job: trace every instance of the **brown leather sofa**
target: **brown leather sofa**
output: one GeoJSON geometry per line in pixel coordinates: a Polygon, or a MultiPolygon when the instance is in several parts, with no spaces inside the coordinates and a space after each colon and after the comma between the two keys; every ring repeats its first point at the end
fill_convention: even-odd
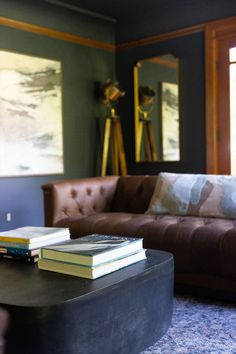
{"type": "Polygon", "coordinates": [[[189,292],[198,295],[205,295],[217,298],[223,298],[236,301],[236,220],[186,216],[164,215],[151,215],[145,214],[155,187],[157,176],[107,176],[82,179],[77,179],[52,182],[42,186],[44,197],[45,226],[70,227],[71,239],[94,233],[130,236],[144,238],[144,247],[154,249],[165,250],[174,254],[175,264],[175,287],[177,291],[189,292]]]}

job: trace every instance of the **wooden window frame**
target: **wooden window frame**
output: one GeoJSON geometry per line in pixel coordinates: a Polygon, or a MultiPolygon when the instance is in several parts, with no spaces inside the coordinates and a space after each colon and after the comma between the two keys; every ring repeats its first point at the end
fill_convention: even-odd
{"type": "Polygon", "coordinates": [[[209,174],[230,174],[230,117],[229,94],[229,76],[228,72],[225,68],[227,64],[225,52],[236,37],[236,16],[229,18],[208,23],[205,28],[205,46],[206,100],[206,172],[209,174]]]}

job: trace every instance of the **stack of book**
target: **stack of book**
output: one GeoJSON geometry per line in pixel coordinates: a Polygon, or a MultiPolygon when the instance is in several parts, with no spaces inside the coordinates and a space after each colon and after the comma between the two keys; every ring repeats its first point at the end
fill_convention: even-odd
{"type": "Polygon", "coordinates": [[[145,249],[143,249],[143,239],[132,238],[94,234],[77,239],[68,241],[55,245],[42,247],[40,250],[40,257],[38,263],[39,269],[67,274],[90,279],[95,279],[102,276],[142,260],[146,258],[145,249]]]}
{"type": "Polygon", "coordinates": [[[27,262],[34,263],[38,261],[39,255],[39,251],[42,246],[50,245],[70,239],[69,228],[42,227],[26,226],[19,228],[3,232],[0,233],[0,258],[5,258],[25,261],[27,262]]]}

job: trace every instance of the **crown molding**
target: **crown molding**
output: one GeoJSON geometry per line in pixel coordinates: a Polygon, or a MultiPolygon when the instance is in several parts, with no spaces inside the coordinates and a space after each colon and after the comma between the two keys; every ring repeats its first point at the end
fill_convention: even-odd
{"type": "Polygon", "coordinates": [[[50,37],[57,39],[66,41],[90,47],[100,49],[111,52],[115,52],[115,45],[109,44],[104,42],[82,37],[77,35],[66,33],[36,25],[31,24],[24,22],[3,17],[0,17],[0,25],[4,26],[37,34],[50,37]]]}
{"type": "MultiPolygon", "coordinates": [[[[206,26],[212,25],[216,25],[222,21],[222,20],[211,21],[207,23],[197,25],[181,29],[157,35],[148,37],[143,39],[132,41],[126,43],[115,45],[100,41],[95,40],[77,35],[63,32],[48,28],[12,19],[4,17],[0,17],[0,25],[33,33],[54,38],[60,40],[62,40],[74,43],[115,53],[116,52],[124,50],[152,44],[157,42],[174,39],[178,37],[190,35],[194,33],[205,32],[206,26]]],[[[230,22],[235,21],[235,16],[228,19],[230,22]]]]}
{"type": "Polygon", "coordinates": [[[129,42],[115,46],[117,51],[128,49],[130,49],[141,46],[148,45],[158,42],[173,39],[182,36],[190,35],[191,34],[204,31],[205,29],[205,24],[201,24],[185,28],[178,30],[165,33],[153,36],[138,40],[129,42]]]}
{"type": "Polygon", "coordinates": [[[104,50],[110,52],[114,52],[151,44],[157,42],[172,39],[181,36],[189,35],[193,33],[200,32],[205,30],[205,24],[202,24],[166,33],[158,35],[153,36],[139,40],[133,41],[118,45],[111,44],[101,41],[94,40],[77,35],[72,34],[59,31],[36,25],[4,17],[0,17],[0,25],[41,35],[82,45],[90,47],[104,50]]]}

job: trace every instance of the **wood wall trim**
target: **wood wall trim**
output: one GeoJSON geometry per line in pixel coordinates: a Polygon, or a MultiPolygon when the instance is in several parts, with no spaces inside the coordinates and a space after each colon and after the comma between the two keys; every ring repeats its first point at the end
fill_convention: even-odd
{"type": "Polygon", "coordinates": [[[148,45],[152,44],[156,42],[173,39],[178,37],[183,36],[189,35],[195,33],[201,32],[205,30],[205,24],[199,24],[201,25],[197,25],[190,27],[174,31],[165,33],[158,35],[153,36],[139,40],[133,41],[126,43],[115,46],[117,51],[134,48],[140,46],[148,45]]]}
{"type": "MultiPolygon", "coordinates": [[[[205,31],[207,25],[208,27],[208,32],[211,28],[215,28],[222,24],[222,21],[227,21],[227,25],[222,31],[223,37],[228,30],[227,27],[231,27],[235,22],[235,17],[231,17],[224,20],[220,20],[212,21],[206,24],[201,24],[186,28],[153,36],[139,40],[133,41],[118,45],[109,44],[101,41],[94,40],[76,35],[59,31],[36,25],[31,24],[21,21],[15,20],[8,18],[0,16],[0,25],[17,29],[38,34],[55,38],[61,40],[72,42],[78,44],[104,50],[111,52],[134,48],[140,46],[152,44],[156,42],[173,39],[182,36],[189,35],[200,32],[205,31]]],[[[218,31],[218,37],[220,34],[218,31]]]]}
{"type": "Polygon", "coordinates": [[[115,52],[115,45],[109,44],[104,42],[82,37],[77,35],[66,33],[51,29],[27,23],[20,21],[7,18],[3,17],[0,17],[0,25],[8,27],[33,33],[39,34],[39,35],[51,37],[57,39],[74,43],[94,48],[100,49],[111,52],[115,52]]]}
{"type": "Polygon", "coordinates": [[[234,17],[230,17],[217,20],[206,23],[206,30],[211,32],[212,38],[219,38],[222,36],[227,36],[228,34],[232,34],[232,32],[235,27],[236,16],[232,16],[234,17]]]}
{"type": "MultiPolygon", "coordinates": [[[[221,88],[218,82],[219,78],[219,45],[221,41],[232,37],[232,35],[236,36],[236,16],[221,20],[213,21],[206,25],[205,36],[205,60],[206,104],[206,172],[209,174],[228,173],[228,171],[223,171],[221,164],[222,147],[220,146],[219,135],[219,126],[223,124],[220,117],[220,110],[222,110],[221,94],[220,93],[221,88]]],[[[227,115],[225,111],[225,120],[227,115]]],[[[225,156],[226,160],[229,157],[225,156]]]]}
{"type": "Polygon", "coordinates": [[[205,91],[206,108],[205,106],[206,114],[206,172],[210,174],[217,174],[218,170],[218,149],[217,140],[218,138],[217,133],[218,131],[216,102],[217,92],[217,77],[216,73],[217,69],[216,67],[217,63],[217,56],[216,43],[214,38],[215,34],[210,27],[206,27],[205,36],[205,80],[206,84],[205,88],[206,92],[205,91]]]}

